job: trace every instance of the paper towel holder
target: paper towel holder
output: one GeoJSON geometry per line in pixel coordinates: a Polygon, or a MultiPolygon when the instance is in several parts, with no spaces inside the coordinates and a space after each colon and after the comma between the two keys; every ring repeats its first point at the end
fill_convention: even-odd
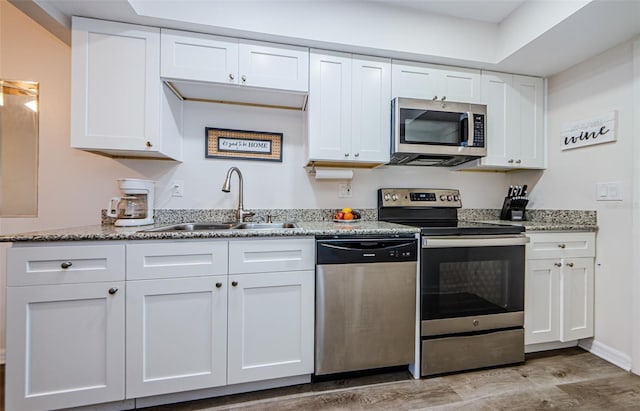
{"type": "Polygon", "coordinates": [[[308,173],[313,176],[318,180],[351,180],[353,177],[353,170],[345,168],[317,168],[315,162],[311,162],[311,167],[307,169],[308,173]]]}

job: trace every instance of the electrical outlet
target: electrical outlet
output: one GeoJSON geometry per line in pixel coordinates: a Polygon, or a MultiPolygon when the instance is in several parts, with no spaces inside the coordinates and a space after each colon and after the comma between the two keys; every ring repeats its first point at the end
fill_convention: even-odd
{"type": "Polygon", "coordinates": [[[351,183],[339,183],[338,186],[338,197],[341,198],[348,198],[352,197],[352,194],[351,183]]]}
{"type": "Polygon", "coordinates": [[[175,180],[172,187],[172,196],[175,197],[183,197],[184,193],[184,181],[182,180],[175,180]]]}

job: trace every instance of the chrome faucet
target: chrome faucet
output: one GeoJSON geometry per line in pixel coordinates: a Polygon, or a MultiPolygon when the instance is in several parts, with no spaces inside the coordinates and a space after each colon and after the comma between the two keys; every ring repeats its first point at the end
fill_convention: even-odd
{"type": "Polygon", "coordinates": [[[236,220],[240,222],[244,222],[245,218],[253,216],[256,213],[244,210],[243,201],[243,179],[242,174],[237,167],[231,167],[228,171],[224,182],[222,187],[222,191],[228,193],[231,189],[230,181],[233,170],[237,173],[239,180],[239,188],[238,207],[236,211],[236,220]]]}

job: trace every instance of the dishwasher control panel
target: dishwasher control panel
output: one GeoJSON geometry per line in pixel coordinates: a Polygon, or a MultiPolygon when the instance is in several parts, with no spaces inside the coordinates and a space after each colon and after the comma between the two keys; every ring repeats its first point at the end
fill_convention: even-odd
{"type": "Polygon", "coordinates": [[[318,265],[325,264],[375,263],[390,262],[417,261],[418,244],[416,238],[346,238],[336,239],[333,238],[329,239],[318,239],[316,243],[317,245],[316,256],[318,265]]]}

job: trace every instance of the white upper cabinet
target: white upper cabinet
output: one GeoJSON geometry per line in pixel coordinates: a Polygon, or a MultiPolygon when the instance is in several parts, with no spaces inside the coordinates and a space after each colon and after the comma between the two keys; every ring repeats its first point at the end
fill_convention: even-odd
{"type": "Polygon", "coordinates": [[[287,108],[304,108],[308,86],[309,53],[308,48],[223,37],[206,34],[161,29],[161,77],[171,85],[177,93],[187,100],[246,103],[287,108]],[[237,86],[248,86],[252,88],[245,90],[237,86]],[[236,87],[219,87],[223,85],[236,87]]]}
{"type": "Polygon", "coordinates": [[[482,95],[484,103],[487,104],[487,156],[476,162],[468,164],[462,168],[468,168],[470,165],[485,169],[544,169],[546,165],[546,139],[544,128],[543,79],[539,78],[492,72],[482,72],[482,95]]]}
{"type": "Polygon", "coordinates": [[[160,30],[156,28],[74,17],[72,35],[71,146],[116,157],[149,157],[182,160],[182,103],[160,80],[160,30]]]}
{"type": "Polygon", "coordinates": [[[480,70],[403,61],[394,60],[392,66],[392,98],[399,97],[422,99],[434,99],[459,102],[476,103],[481,101],[480,70]]]}
{"type": "Polygon", "coordinates": [[[312,51],[310,59],[309,130],[309,160],[316,161],[355,163],[385,163],[389,161],[390,127],[390,117],[391,67],[390,60],[381,58],[359,56],[343,53],[323,51],[312,51]]]}

